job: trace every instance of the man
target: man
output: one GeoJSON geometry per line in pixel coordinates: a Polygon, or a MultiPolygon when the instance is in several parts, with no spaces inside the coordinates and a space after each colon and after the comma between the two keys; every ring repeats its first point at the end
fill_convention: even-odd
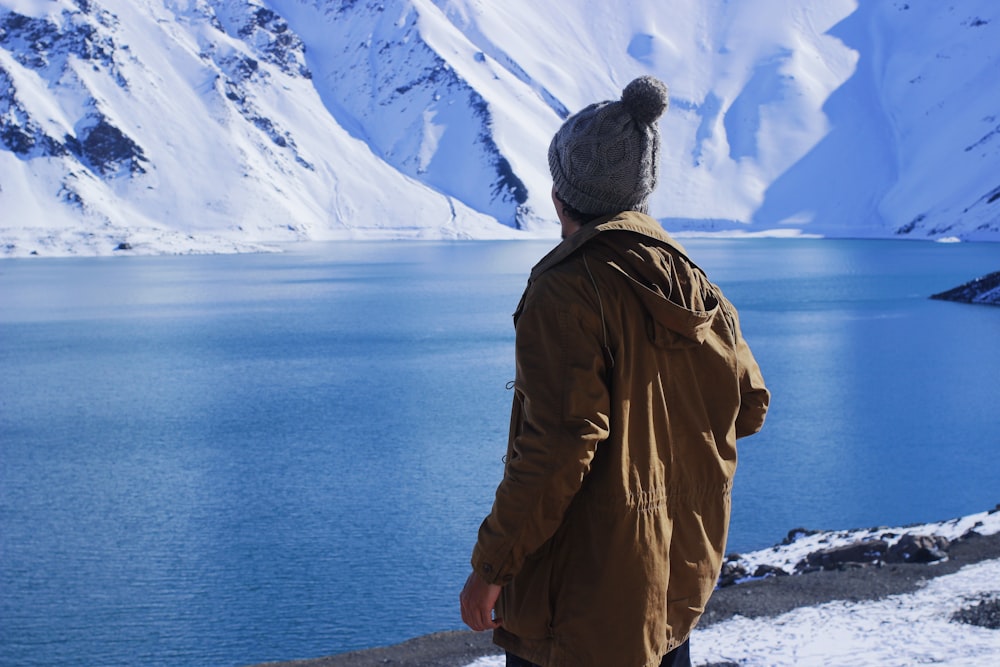
{"type": "Polygon", "coordinates": [[[737,439],[760,430],[770,400],[758,366],[741,334],[736,310],[653,218],[646,215],[648,198],[656,185],[659,154],[658,120],[668,105],[667,87],[655,78],[643,76],[626,86],[620,101],[594,103],[565,121],[548,148],[555,206],[565,240],[535,266],[516,312],[516,380],[505,471],[491,512],[482,524],[472,558],[473,570],[461,595],[462,618],[474,631],[493,629],[495,643],[507,650],[507,665],[622,667],[689,665],[688,638],[717,582],[726,544],[737,439]]]}

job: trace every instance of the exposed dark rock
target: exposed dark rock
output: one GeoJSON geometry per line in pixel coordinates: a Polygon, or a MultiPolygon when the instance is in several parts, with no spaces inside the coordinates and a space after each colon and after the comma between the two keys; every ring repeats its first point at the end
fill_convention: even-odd
{"type": "Polygon", "coordinates": [[[759,565],[753,574],[753,578],[761,578],[769,576],[789,576],[789,573],[782,568],[770,565],[759,565]]]}
{"type": "Polygon", "coordinates": [[[265,7],[256,7],[250,14],[247,21],[239,30],[238,35],[245,40],[256,43],[260,53],[269,62],[276,65],[286,73],[311,79],[312,75],[305,63],[305,47],[302,41],[289,27],[287,22],[273,11],[265,7]]]}
{"type": "Polygon", "coordinates": [[[133,175],[145,173],[142,163],[147,161],[142,148],[104,117],[98,115],[96,124],[82,130],[79,137],[67,141],[70,150],[95,171],[103,176],[110,176],[118,173],[120,169],[125,168],[133,175]]]}
{"type": "Polygon", "coordinates": [[[718,587],[723,587],[730,586],[747,577],[749,573],[745,566],[735,561],[729,561],[723,564],[718,583],[718,587]]]}
{"type": "Polygon", "coordinates": [[[884,540],[876,540],[860,541],[848,545],[821,550],[810,554],[796,566],[796,570],[833,569],[840,569],[849,564],[869,564],[883,560],[888,550],[888,543],[884,540]]]}
{"type": "Polygon", "coordinates": [[[984,596],[980,601],[972,605],[960,609],[951,616],[950,620],[996,630],[1000,628],[1000,598],[984,596]]]}
{"type": "Polygon", "coordinates": [[[781,542],[782,545],[789,545],[801,538],[817,534],[822,531],[815,530],[811,530],[801,527],[795,528],[789,531],[786,537],[781,542]]]}
{"type": "MultiPolygon", "coordinates": [[[[249,82],[267,78],[268,74],[257,59],[244,55],[237,55],[218,58],[215,63],[223,74],[221,89],[226,98],[232,102],[244,119],[265,135],[278,147],[290,150],[298,164],[310,170],[314,170],[314,166],[299,155],[298,147],[290,132],[283,129],[270,118],[264,115],[254,102],[254,97],[248,86],[249,82]]],[[[206,58],[213,58],[214,54],[210,52],[202,55],[206,58]]]]}
{"type": "Polygon", "coordinates": [[[944,300],[975,304],[1000,305],[1000,271],[991,273],[949,290],[932,295],[930,299],[944,300]]]}
{"type": "MultiPolygon", "coordinates": [[[[498,176],[491,185],[491,193],[494,200],[522,205],[527,201],[528,193],[526,186],[514,173],[508,161],[503,155],[493,139],[492,131],[493,119],[487,103],[479,94],[473,91],[470,95],[470,105],[483,123],[478,139],[487,155],[493,155],[492,164],[498,176]]],[[[520,220],[514,219],[515,226],[520,227],[520,220]]]]}
{"type": "Polygon", "coordinates": [[[6,91],[0,99],[0,146],[23,158],[28,158],[36,156],[57,157],[68,154],[66,146],[46,133],[32,118],[21,102],[12,79],[4,69],[0,66],[0,90],[6,91]]]}
{"type": "Polygon", "coordinates": [[[61,186],[57,194],[59,200],[82,209],[85,207],[85,203],[82,197],[72,184],[64,181],[61,186]]]}
{"type": "Polygon", "coordinates": [[[933,536],[904,534],[897,543],[890,547],[886,556],[886,562],[927,563],[938,561],[947,557],[946,551],[950,544],[949,540],[940,536],[933,536]]]}
{"type": "Polygon", "coordinates": [[[117,18],[112,14],[102,11],[96,16],[91,16],[89,4],[79,5],[82,11],[64,14],[64,25],[58,25],[49,19],[24,16],[16,12],[0,10],[0,41],[22,65],[38,72],[44,77],[54,81],[61,77],[71,56],[106,69],[120,87],[127,89],[129,84],[122,74],[115,59],[119,47],[109,29],[116,26],[117,18]]]}

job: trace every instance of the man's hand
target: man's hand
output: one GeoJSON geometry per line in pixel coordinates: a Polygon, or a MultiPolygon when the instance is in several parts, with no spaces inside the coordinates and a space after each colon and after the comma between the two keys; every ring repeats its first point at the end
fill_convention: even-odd
{"type": "Polygon", "coordinates": [[[502,622],[500,618],[494,619],[492,613],[501,590],[499,585],[489,584],[473,571],[468,578],[460,596],[462,620],[473,630],[478,632],[498,628],[502,622]]]}

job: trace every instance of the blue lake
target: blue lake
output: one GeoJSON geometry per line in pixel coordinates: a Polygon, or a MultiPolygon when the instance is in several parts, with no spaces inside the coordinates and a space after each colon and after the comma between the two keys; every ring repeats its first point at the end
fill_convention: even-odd
{"type": "MultiPolygon", "coordinates": [[[[332,654],[462,627],[456,603],[476,533],[502,471],[513,369],[512,313],[531,267],[552,244],[532,242],[404,243],[363,242],[298,246],[281,255],[6,260],[0,272],[0,665],[238,665],[332,654]]],[[[1000,268],[1000,244],[940,244],[904,241],[696,239],[684,244],[740,310],[743,326],[775,397],[763,433],[742,442],[730,550],[751,550],[777,543],[792,527],[843,528],[931,521],[991,509],[1000,499],[1000,308],[939,302],[926,297],[1000,268]]]]}

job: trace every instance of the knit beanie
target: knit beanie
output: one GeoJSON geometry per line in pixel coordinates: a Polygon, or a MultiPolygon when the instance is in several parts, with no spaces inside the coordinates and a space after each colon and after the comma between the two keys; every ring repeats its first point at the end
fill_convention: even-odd
{"type": "Polygon", "coordinates": [[[648,212],[648,198],[657,184],[660,137],[656,122],[669,106],[668,86],[652,76],[643,76],[634,80],[625,87],[620,101],[606,101],[592,104],[567,119],[550,142],[548,159],[555,190],[566,204],[587,215],[607,215],[629,210],[648,212]]]}

